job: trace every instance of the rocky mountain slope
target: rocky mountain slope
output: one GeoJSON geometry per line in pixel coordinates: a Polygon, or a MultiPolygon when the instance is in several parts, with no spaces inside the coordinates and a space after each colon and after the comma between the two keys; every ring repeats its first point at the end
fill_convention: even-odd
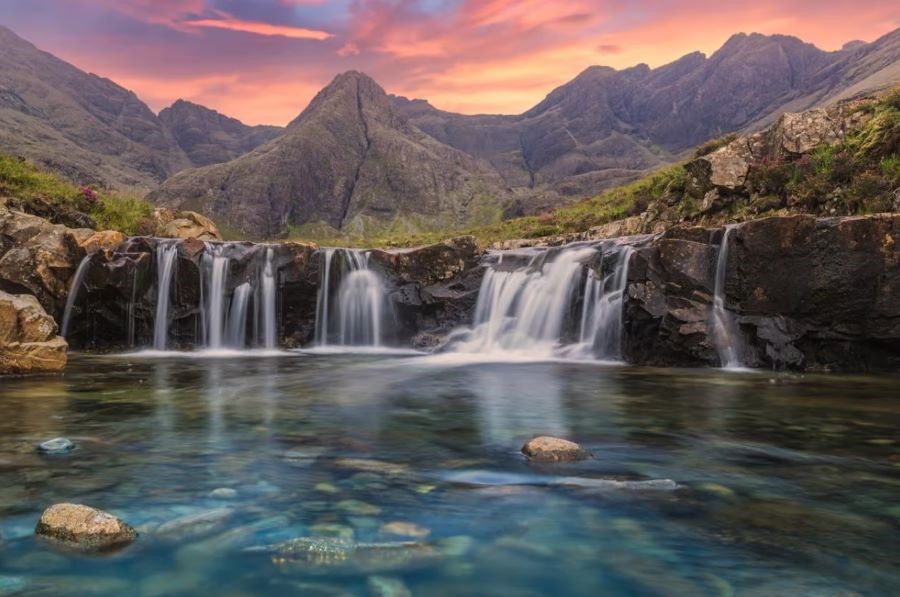
{"type": "Polygon", "coordinates": [[[510,194],[499,175],[485,162],[442,143],[413,126],[379,85],[359,72],[344,73],[320,92],[279,138],[231,162],[188,171],[176,175],[149,196],[151,200],[167,207],[194,209],[210,215],[217,221],[250,236],[265,237],[279,234],[290,224],[320,223],[334,229],[351,230],[361,234],[387,228],[450,229],[499,219],[510,194]]]}
{"type": "Polygon", "coordinates": [[[532,190],[526,193],[533,210],[563,197],[582,196],[635,177],[637,173],[670,162],[683,151],[727,132],[756,130],[774,121],[782,112],[802,110],[900,81],[900,29],[870,43],[854,43],[837,52],[825,52],[794,37],[737,34],[709,58],[697,52],[654,70],[642,65],[620,71],[604,67],[590,67],[572,81],[554,90],[539,104],[520,116],[467,116],[440,111],[421,100],[396,99],[397,104],[416,126],[443,142],[491,162],[511,187],[532,190]]]}
{"type": "Polygon", "coordinates": [[[151,189],[176,172],[192,166],[231,159],[277,134],[275,127],[249,127],[199,106],[175,104],[160,118],[132,92],[107,79],[83,71],[43,51],[0,25],[0,152],[29,158],[80,183],[122,189],[151,189]]]}
{"type": "MultiPolygon", "coordinates": [[[[709,58],[697,52],[654,70],[642,65],[620,71],[604,67],[591,67],[523,115],[459,115],[440,111],[424,101],[391,96],[388,101],[367,102],[369,108],[379,104],[377,122],[394,123],[431,150],[414,152],[418,158],[455,154],[451,169],[405,163],[412,155],[387,160],[367,152],[366,134],[351,124],[365,119],[353,117],[352,100],[344,108],[320,100],[334,91],[327,88],[276,143],[277,151],[266,148],[226,166],[183,172],[150,197],[166,204],[213,210],[211,214],[254,236],[280,233],[290,225],[321,222],[355,235],[390,229],[426,230],[490,220],[500,214],[535,213],[631,180],[651,169],[676,161],[688,148],[731,131],[753,131],[768,125],[786,110],[802,110],[900,80],[900,30],[871,43],[853,43],[836,52],[825,52],[792,36],[736,35],[709,58]],[[455,188],[438,179],[454,170],[465,180],[462,202],[454,197],[441,203],[432,193],[455,188]],[[307,121],[336,119],[342,113],[344,122],[326,127],[327,135],[298,134],[298,130],[316,130],[307,121]],[[327,168],[307,171],[325,150],[327,168]],[[472,213],[472,197],[481,194],[480,213],[472,213]],[[428,181],[423,171],[442,175],[428,181]],[[362,185],[348,182],[361,173],[362,185]]],[[[351,73],[338,78],[332,87],[344,79],[358,76],[351,73]]],[[[368,87],[378,86],[366,77],[368,87]]]]}
{"type": "Polygon", "coordinates": [[[248,126],[236,119],[223,115],[216,111],[194,103],[183,100],[179,100],[160,112],[159,119],[173,135],[180,148],[186,153],[188,158],[194,166],[203,166],[232,160],[275,138],[283,132],[283,128],[274,126],[248,126]]]}

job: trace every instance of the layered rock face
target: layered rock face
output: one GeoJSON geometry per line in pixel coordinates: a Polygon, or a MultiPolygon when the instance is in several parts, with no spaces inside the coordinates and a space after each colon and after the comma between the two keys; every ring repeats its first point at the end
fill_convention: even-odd
{"type": "MultiPolygon", "coordinates": [[[[843,370],[898,369],[900,360],[900,215],[882,216],[817,219],[811,216],[776,217],[748,222],[733,229],[729,237],[723,284],[726,308],[733,313],[742,363],[748,367],[843,370]]],[[[722,229],[673,228],[636,252],[632,266],[625,318],[624,351],[628,362],[657,365],[719,365],[711,316],[717,263],[723,236],[722,229]]]]}
{"type": "MultiPolygon", "coordinates": [[[[195,348],[202,345],[208,314],[210,260],[214,255],[227,258],[222,285],[223,304],[231,305],[240,285],[251,284],[250,311],[259,312],[260,277],[270,251],[275,291],[278,344],[286,346],[308,345],[314,342],[319,292],[323,277],[324,254],[316,245],[290,242],[267,245],[248,243],[207,243],[192,239],[177,244],[171,286],[167,347],[174,348],[195,348]]],[[[465,237],[414,250],[394,252],[370,250],[370,267],[380,276],[389,310],[385,341],[393,345],[410,345],[416,335],[425,331],[438,337],[469,320],[477,295],[482,269],[477,265],[481,252],[471,238],[465,237]]],[[[152,345],[158,311],[161,240],[136,236],[113,250],[93,253],[74,309],[68,339],[75,348],[109,349],[152,345]]],[[[252,315],[246,318],[250,333],[259,331],[252,315]]]]}
{"type": "Polygon", "coordinates": [[[49,372],[59,372],[64,368],[67,361],[67,345],[64,339],[57,335],[57,324],[44,310],[35,297],[28,295],[12,295],[0,290],[0,375],[49,372]]]}

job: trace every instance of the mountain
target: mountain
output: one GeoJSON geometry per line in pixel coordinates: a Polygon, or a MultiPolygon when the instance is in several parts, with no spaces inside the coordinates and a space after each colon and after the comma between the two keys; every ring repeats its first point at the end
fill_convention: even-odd
{"type": "Polygon", "coordinates": [[[107,79],[83,71],[37,48],[0,25],[0,151],[29,158],[77,182],[104,187],[150,190],[174,173],[191,166],[232,159],[273,137],[279,131],[274,127],[249,127],[200,106],[178,101],[159,118],[132,92],[107,79]]]}
{"type": "Polygon", "coordinates": [[[900,29],[870,44],[855,42],[836,52],[825,52],[794,37],[778,35],[735,34],[712,56],[694,53],[655,69],[642,65],[619,71],[606,67],[589,67],[572,81],[552,91],[541,103],[519,116],[467,116],[440,111],[424,101],[395,97],[398,108],[417,126],[440,141],[489,161],[513,188],[543,191],[544,203],[548,192],[558,195],[553,200],[592,194],[603,188],[635,177],[639,172],[670,162],[685,150],[728,132],[758,130],[786,111],[798,111],[900,82],[900,29]]]}
{"type": "Polygon", "coordinates": [[[176,141],[194,166],[202,166],[229,161],[246,153],[278,136],[283,132],[283,128],[272,126],[248,126],[236,119],[223,115],[216,111],[191,102],[179,99],[171,106],[166,108],[159,113],[159,119],[172,133],[176,141]]]}
{"type": "Polygon", "coordinates": [[[190,163],[170,132],[149,108],[131,92],[102,77],[84,72],[23,40],[4,27],[0,27],[0,150],[31,158],[79,182],[127,187],[150,188],[190,163]]]}
{"type": "Polygon", "coordinates": [[[252,236],[263,237],[279,234],[290,224],[324,224],[332,228],[359,233],[390,229],[447,229],[499,220],[510,194],[499,175],[489,164],[438,141],[416,128],[396,107],[390,96],[368,76],[353,71],[337,76],[286,129],[282,136],[231,162],[185,171],[176,175],[148,197],[153,201],[167,207],[199,210],[230,227],[252,236]]]}

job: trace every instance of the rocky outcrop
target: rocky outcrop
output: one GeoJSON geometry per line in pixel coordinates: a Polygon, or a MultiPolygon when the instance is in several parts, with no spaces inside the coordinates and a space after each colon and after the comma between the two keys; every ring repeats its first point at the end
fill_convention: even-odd
{"type": "Polygon", "coordinates": [[[97,552],[106,551],[121,547],[134,541],[138,535],[132,527],[115,516],[85,505],[62,503],[53,505],[43,512],[35,529],[36,535],[54,541],[65,547],[82,551],[97,552]]]}
{"type": "Polygon", "coordinates": [[[48,312],[57,314],[64,304],[70,279],[84,254],[79,244],[85,242],[93,235],[93,231],[69,229],[62,225],[52,224],[42,218],[8,209],[0,204],[0,289],[12,293],[34,295],[48,312]]]}
{"type": "Polygon", "coordinates": [[[28,295],[12,295],[0,290],[0,374],[17,374],[51,372],[58,372],[64,369],[67,359],[67,344],[64,339],[57,335],[57,324],[44,310],[35,297],[28,295]]]}
{"type": "Polygon", "coordinates": [[[153,211],[152,218],[154,226],[153,235],[166,238],[206,240],[224,240],[218,228],[212,220],[194,211],[175,211],[163,208],[158,208],[153,211]]]}
{"type": "MultiPolygon", "coordinates": [[[[898,369],[900,360],[900,214],[862,217],[816,219],[811,216],[774,217],[748,222],[735,228],[729,237],[724,283],[727,309],[734,314],[743,363],[749,367],[841,370],[898,369]]],[[[722,229],[680,228],[671,229],[635,253],[632,264],[625,321],[624,348],[628,362],[658,365],[719,365],[719,360],[712,334],[711,313],[717,260],[723,235],[722,229]]]]}
{"type": "MultiPolygon", "coordinates": [[[[391,308],[392,319],[385,340],[395,344],[408,345],[414,336],[423,331],[440,336],[466,322],[475,303],[482,273],[478,263],[481,251],[469,236],[421,248],[398,251],[371,250],[370,265],[382,278],[391,308]]],[[[160,239],[134,237],[113,250],[94,253],[73,311],[68,337],[74,347],[103,349],[148,345],[152,341],[157,305],[157,249],[160,239]]],[[[225,292],[226,301],[230,301],[236,287],[248,281],[257,286],[267,250],[271,248],[277,298],[278,336],[287,347],[311,344],[314,337],[318,291],[322,277],[323,255],[315,244],[287,242],[268,245],[245,243],[227,243],[220,246],[229,263],[225,292]]],[[[206,244],[195,238],[178,243],[174,272],[170,332],[173,346],[188,348],[197,345],[202,328],[202,263],[209,250],[206,244]]]]}
{"type": "Polygon", "coordinates": [[[560,438],[545,436],[541,436],[532,439],[523,446],[521,450],[530,460],[538,462],[562,462],[582,460],[590,458],[590,453],[574,442],[560,438]]]}

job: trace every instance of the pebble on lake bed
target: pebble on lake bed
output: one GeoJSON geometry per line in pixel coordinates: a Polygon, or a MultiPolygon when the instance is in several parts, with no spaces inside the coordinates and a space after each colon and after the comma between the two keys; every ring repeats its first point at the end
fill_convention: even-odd
{"type": "Polygon", "coordinates": [[[75,448],[75,444],[67,438],[62,437],[58,437],[53,439],[43,442],[38,445],[38,450],[48,454],[56,454],[69,452],[75,448]]]}
{"type": "Polygon", "coordinates": [[[35,528],[35,535],[52,539],[65,545],[84,551],[102,551],[125,545],[135,540],[138,534],[129,524],[110,514],[85,505],[63,503],[53,505],[44,511],[35,528]]]}
{"type": "Polygon", "coordinates": [[[541,436],[532,439],[525,444],[521,450],[530,460],[546,462],[557,462],[583,460],[591,457],[590,453],[577,444],[568,440],[547,436],[541,436]]]}

